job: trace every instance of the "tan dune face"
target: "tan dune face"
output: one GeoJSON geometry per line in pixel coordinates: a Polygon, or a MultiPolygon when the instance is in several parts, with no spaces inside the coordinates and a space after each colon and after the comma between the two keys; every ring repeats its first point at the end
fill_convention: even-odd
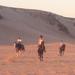
{"type": "Polygon", "coordinates": [[[5,45],[0,46],[0,75],[67,75],[71,74],[74,75],[75,73],[75,57],[74,59],[75,55],[75,49],[74,51],[75,47],[74,44],[70,44],[66,43],[66,48],[64,56],[59,56],[59,43],[52,43],[50,44],[45,44],[46,46],[46,53],[44,53],[44,61],[42,62],[39,61],[37,53],[37,45],[27,45],[25,46],[26,50],[27,51],[25,51],[23,56],[21,55],[18,57],[16,57],[16,55],[14,47],[10,45],[10,46],[7,45],[3,46],[5,45]]]}
{"type": "Polygon", "coordinates": [[[75,38],[75,33],[74,35],[75,29],[75,24],[74,26],[75,22],[74,23],[75,19],[68,18],[64,17],[48,12],[37,10],[19,9],[21,8],[11,8],[0,6],[0,36],[1,34],[0,39],[0,43],[3,44],[9,44],[14,42],[16,38],[16,37],[21,36],[23,39],[24,43],[37,43],[35,42],[37,38],[40,34],[44,35],[45,38],[47,42],[56,41],[63,39],[66,41],[69,41],[67,42],[71,41],[73,42],[75,38]]]}

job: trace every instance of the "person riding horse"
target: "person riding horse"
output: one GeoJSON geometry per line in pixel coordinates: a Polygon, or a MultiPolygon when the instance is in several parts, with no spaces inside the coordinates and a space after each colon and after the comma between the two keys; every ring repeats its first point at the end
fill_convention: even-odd
{"type": "Polygon", "coordinates": [[[20,38],[19,37],[15,43],[15,46],[17,55],[18,57],[19,53],[20,53],[24,51],[25,51],[24,45],[22,43],[22,39],[20,38]]]}
{"type": "Polygon", "coordinates": [[[40,61],[43,61],[43,54],[45,51],[44,39],[42,35],[40,35],[40,37],[38,41],[38,55],[40,59],[40,61]]]}
{"type": "Polygon", "coordinates": [[[61,41],[59,49],[59,52],[60,56],[64,55],[65,48],[66,46],[64,42],[62,41],[61,41]]]}

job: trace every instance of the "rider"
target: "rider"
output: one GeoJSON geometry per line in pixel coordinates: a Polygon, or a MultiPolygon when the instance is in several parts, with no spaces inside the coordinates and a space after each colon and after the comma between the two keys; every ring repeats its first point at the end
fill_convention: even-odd
{"type": "Polygon", "coordinates": [[[19,36],[14,44],[14,48],[16,44],[21,44],[22,42],[22,40],[19,36]]]}
{"type": "Polygon", "coordinates": [[[44,39],[42,35],[41,34],[38,40],[38,45],[39,47],[42,43],[43,41],[44,43],[44,39]]]}
{"type": "Polygon", "coordinates": [[[22,43],[22,39],[19,37],[16,42],[18,43],[22,43]]]}
{"type": "Polygon", "coordinates": [[[63,40],[61,40],[60,45],[60,47],[64,44],[63,40]]]}
{"type": "Polygon", "coordinates": [[[18,37],[14,45],[15,48],[18,48],[16,50],[16,54],[18,57],[21,53],[20,49],[24,50],[24,47],[22,43],[22,39],[19,37],[18,37]]]}

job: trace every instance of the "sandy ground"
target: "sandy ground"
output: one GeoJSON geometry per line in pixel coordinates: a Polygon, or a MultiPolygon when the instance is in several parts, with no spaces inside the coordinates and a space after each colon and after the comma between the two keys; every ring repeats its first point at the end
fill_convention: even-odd
{"type": "Polygon", "coordinates": [[[73,44],[65,44],[67,45],[66,48],[65,55],[63,56],[59,56],[58,47],[59,49],[59,43],[52,43],[50,44],[46,44],[46,53],[44,55],[44,61],[42,62],[39,61],[37,53],[37,46],[35,45],[26,45],[25,47],[26,49],[24,53],[23,54],[25,55],[21,55],[17,57],[16,55],[15,48],[13,46],[3,45],[0,46],[0,75],[75,75],[75,57],[74,59],[75,55],[75,45],[73,44]]]}

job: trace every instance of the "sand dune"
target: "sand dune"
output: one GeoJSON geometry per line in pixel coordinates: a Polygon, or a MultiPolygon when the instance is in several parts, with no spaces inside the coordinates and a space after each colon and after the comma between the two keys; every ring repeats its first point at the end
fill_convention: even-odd
{"type": "Polygon", "coordinates": [[[75,49],[74,51],[75,47],[74,44],[70,44],[66,43],[66,48],[65,55],[61,57],[58,52],[59,43],[53,43],[49,44],[46,44],[46,53],[44,55],[44,61],[42,62],[39,61],[37,53],[37,46],[35,45],[26,45],[25,48],[26,46],[26,50],[23,57],[21,54],[19,57],[16,57],[15,52],[15,50],[13,46],[12,45],[8,46],[9,45],[5,46],[7,45],[3,46],[0,46],[0,75],[75,75],[75,57],[74,59],[75,55],[75,49]]]}
{"type": "Polygon", "coordinates": [[[71,41],[73,42],[75,38],[75,33],[74,35],[75,29],[75,19],[71,18],[62,17],[62,16],[54,14],[53,13],[44,11],[36,10],[23,9],[17,8],[12,8],[8,7],[0,6],[0,36],[1,34],[0,39],[0,43],[3,44],[8,44],[13,43],[15,39],[19,36],[21,36],[23,39],[24,43],[36,43],[36,41],[37,37],[41,34],[44,35],[45,39],[46,37],[46,42],[57,41],[62,40],[60,39],[64,39],[64,40],[69,42],[71,41]]]}

